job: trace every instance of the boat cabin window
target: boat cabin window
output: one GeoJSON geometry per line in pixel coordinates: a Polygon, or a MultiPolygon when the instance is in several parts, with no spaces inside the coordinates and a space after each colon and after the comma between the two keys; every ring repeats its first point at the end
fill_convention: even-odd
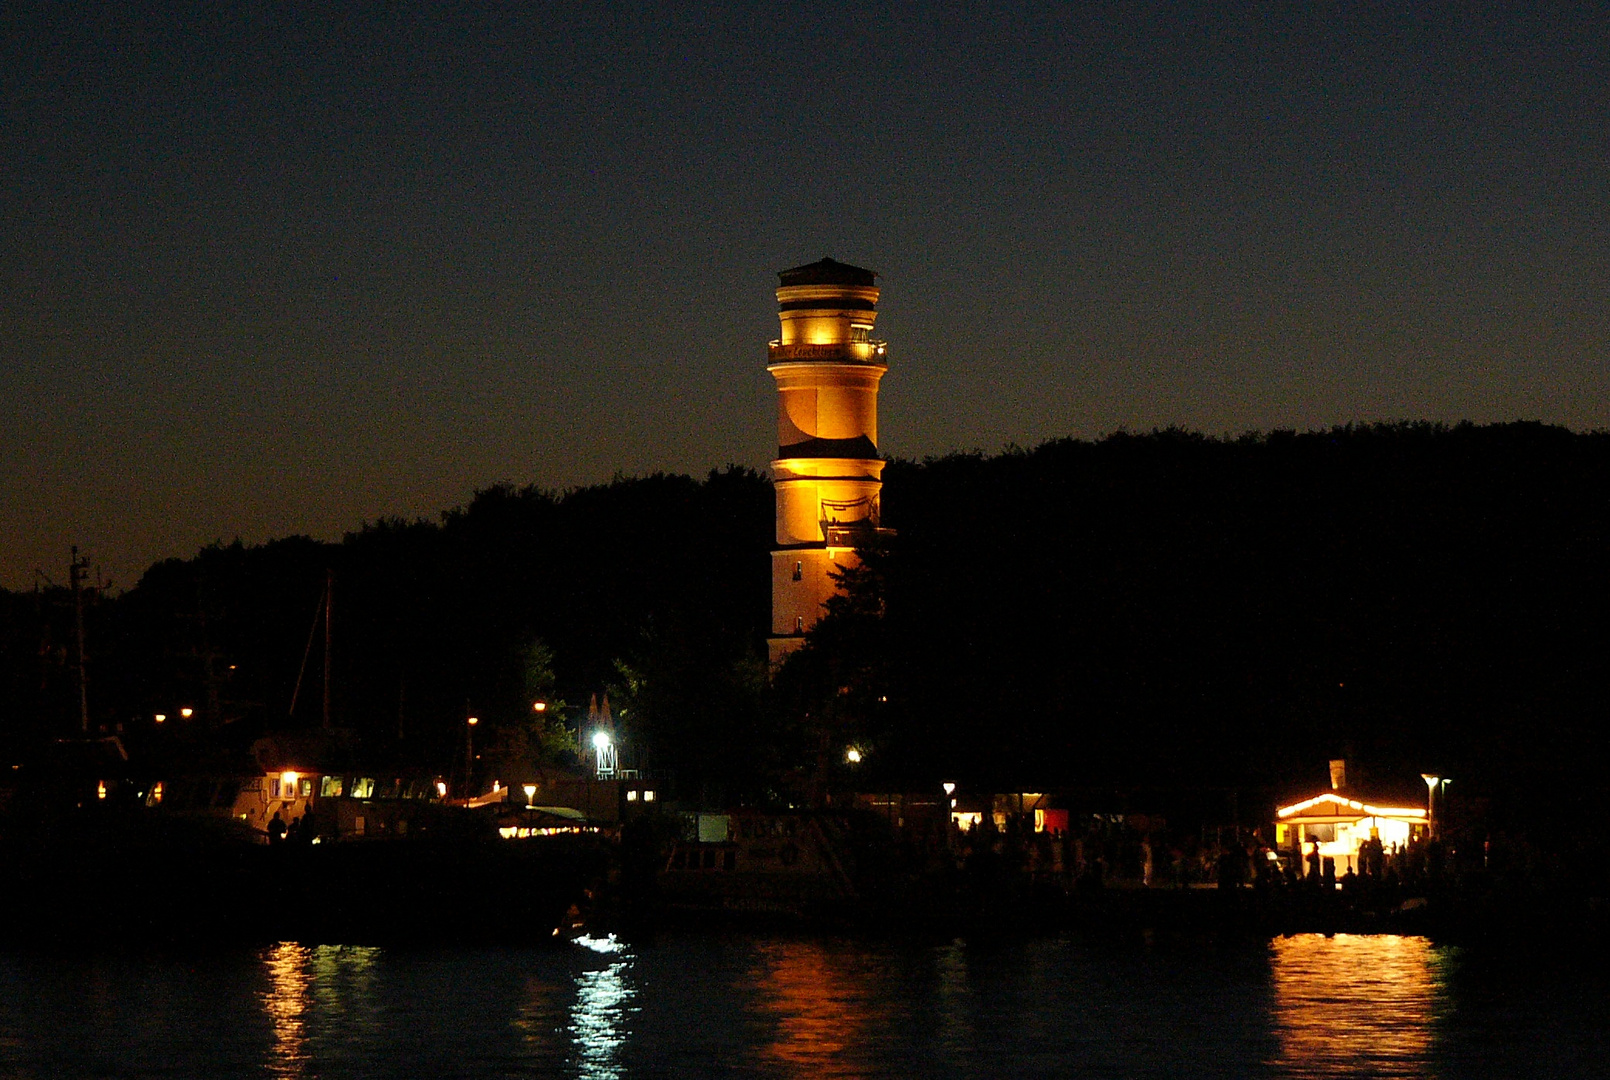
{"type": "Polygon", "coordinates": [[[326,775],[321,778],[320,796],[341,796],[344,790],[343,777],[326,775]]]}
{"type": "Polygon", "coordinates": [[[301,778],[298,782],[298,789],[300,796],[305,797],[311,796],[312,792],[312,782],[311,778],[301,778]]]}
{"type": "Polygon", "coordinates": [[[354,778],[350,794],[352,798],[367,799],[373,797],[375,786],[374,778],[362,777],[354,778]]]}

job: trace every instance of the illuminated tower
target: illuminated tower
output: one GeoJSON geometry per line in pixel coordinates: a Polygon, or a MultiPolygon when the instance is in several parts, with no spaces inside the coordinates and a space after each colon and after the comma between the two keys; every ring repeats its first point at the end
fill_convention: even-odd
{"type": "Polygon", "coordinates": [[[879,293],[873,272],[825,259],[779,273],[778,302],[782,336],[770,344],[768,369],[775,378],[778,392],[778,457],[772,464],[776,501],[776,545],[772,565],[772,628],[769,653],[774,666],[800,645],[804,634],[823,614],[823,604],[836,590],[830,571],[855,563],[856,547],[883,530],[879,529],[882,461],[877,448],[877,392],[886,367],[884,343],[872,339],[879,293]]]}

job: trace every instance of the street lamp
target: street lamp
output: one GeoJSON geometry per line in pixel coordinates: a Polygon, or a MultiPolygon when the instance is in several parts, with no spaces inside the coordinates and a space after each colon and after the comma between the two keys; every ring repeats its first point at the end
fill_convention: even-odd
{"type": "Polygon", "coordinates": [[[862,752],[857,748],[851,747],[846,750],[846,761],[850,764],[859,764],[863,759],[862,752]]]}
{"type": "Polygon", "coordinates": [[[472,715],[467,717],[466,738],[466,772],[465,795],[467,799],[473,790],[473,731],[480,719],[476,716],[472,715]]]}
{"type": "Polygon", "coordinates": [[[539,713],[545,712],[547,708],[547,702],[539,700],[538,701],[534,701],[532,707],[534,712],[539,713]]]}
{"type": "Polygon", "coordinates": [[[1422,774],[1422,778],[1427,785],[1428,789],[1427,822],[1428,830],[1434,832],[1436,815],[1435,804],[1435,796],[1439,789],[1447,783],[1442,777],[1430,774],[1422,774]]]}
{"type": "Polygon", "coordinates": [[[607,732],[599,730],[592,736],[592,743],[595,749],[595,760],[597,776],[600,780],[614,777],[616,769],[616,750],[607,732]]]}
{"type": "Polygon", "coordinates": [[[533,808],[533,803],[534,797],[537,787],[535,784],[525,784],[522,789],[526,795],[527,801],[526,808],[533,808]]]}

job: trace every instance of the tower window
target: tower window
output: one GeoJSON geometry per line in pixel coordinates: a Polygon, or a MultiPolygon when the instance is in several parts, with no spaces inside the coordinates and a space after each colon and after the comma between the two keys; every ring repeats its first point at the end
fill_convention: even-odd
{"type": "Polygon", "coordinates": [[[803,633],[803,616],[796,616],[795,624],[795,633],[803,633]]]}
{"type": "Polygon", "coordinates": [[[803,565],[802,561],[797,561],[793,573],[793,580],[798,581],[802,580],[803,574],[803,565]]]}
{"type": "Polygon", "coordinates": [[[853,343],[865,343],[869,341],[869,337],[872,326],[861,324],[852,324],[850,328],[850,341],[853,343]]]}

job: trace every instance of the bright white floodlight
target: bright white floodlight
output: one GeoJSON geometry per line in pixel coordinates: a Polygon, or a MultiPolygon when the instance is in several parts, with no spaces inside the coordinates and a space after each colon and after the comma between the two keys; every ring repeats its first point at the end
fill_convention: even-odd
{"type": "Polygon", "coordinates": [[[592,743],[595,749],[595,761],[597,776],[600,780],[614,778],[617,770],[617,753],[608,733],[604,731],[596,731],[592,738],[592,743]]]}

